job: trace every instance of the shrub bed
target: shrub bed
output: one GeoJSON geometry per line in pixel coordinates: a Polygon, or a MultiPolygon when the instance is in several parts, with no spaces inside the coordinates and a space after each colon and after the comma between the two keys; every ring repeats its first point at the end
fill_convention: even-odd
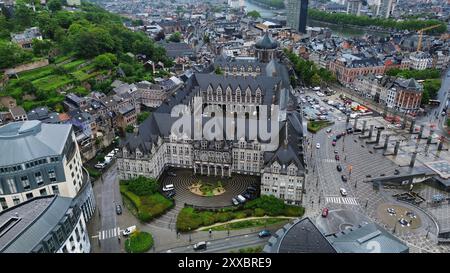
{"type": "Polygon", "coordinates": [[[147,252],[152,247],[154,242],[151,234],[146,232],[137,231],[130,235],[130,236],[125,242],[125,250],[129,253],[140,253],[147,252]]]}
{"type": "Polygon", "coordinates": [[[121,181],[120,186],[120,191],[123,196],[130,201],[131,204],[135,207],[134,214],[140,221],[144,222],[148,222],[157,217],[163,214],[174,206],[174,202],[164,196],[158,192],[150,190],[148,187],[144,186],[140,178],[136,178],[139,180],[125,181],[121,181]],[[141,181],[134,185],[133,181],[141,181]]]}
{"type": "Polygon", "coordinates": [[[285,204],[282,200],[272,196],[264,195],[259,198],[248,202],[244,207],[231,209],[224,209],[219,211],[199,210],[189,207],[183,208],[178,215],[176,226],[178,231],[183,232],[191,231],[203,226],[208,226],[217,223],[226,222],[235,219],[243,219],[249,217],[260,217],[265,215],[274,216],[280,216],[301,217],[304,213],[304,208],[299,206],[289,205],[285,204]]]}

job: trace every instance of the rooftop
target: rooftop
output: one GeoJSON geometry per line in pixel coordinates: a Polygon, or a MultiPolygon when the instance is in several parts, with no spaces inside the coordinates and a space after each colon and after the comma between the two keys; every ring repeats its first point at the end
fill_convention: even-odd
{"type": "Polygon", "coordinates": [[[64,148],[66,141],[69,136],[71,129],[71,125],[67,124],[48,124],[35,120],[30,121],[14,122],[0,127],[0,150],[4,156],[0,156],[0,166],[6,166],[20,163],[28,161],[34,158],[38,158],[57,155],[61,154],[64,148]]]}
{"type": "Polygon", "coordinates": [[[22,203],[16,206],[6,210],[0,213],[0,252],[15,253],[26,253],[31,252],[36,245],[43,240],[48,233],[55,227],[64,216],[70,207],[72,200],[71,198],[49,195],[47,196],[37,197],[22,203]]]}

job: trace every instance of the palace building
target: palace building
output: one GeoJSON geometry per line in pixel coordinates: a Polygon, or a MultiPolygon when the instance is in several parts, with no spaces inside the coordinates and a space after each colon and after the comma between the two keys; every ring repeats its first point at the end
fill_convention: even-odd
{"type": "Polygon", "coordinates": [[[303,137],[305,127],[300,114],[296,112],[297,100],[293,97],[287,68],[276,60],[278,45],[267,32],[256,44],[256,58],[227,58],[223,56],[218,57],[207,72],[193,74],[180,89],[165,102],[146,120],[138,127],[137,132],[127,135],[126,139],[121,145],[121,150],[118,154],[118,171],[120,179],[130,179],[141,175],[158,179],[167,167],[190,168],[194,174],[213,176],[231,176],[235,173],[261,177],[261,194],[273,195],[292,204],[300,204],[305,176],[305,165],[303,157],[303,137]],[[226,136],[214,138],[196,137],[196,133],[213,121],[212,117],[204,113],[207,107],[215,109],[214,114],[221,112],[231,119],[225,119],[225,125],[214,123],[214,134],[226,136]],[[172,127],[180,118],[171,116],[172,110],[181,106],[181,113],[188,115],[187,124],[192,125],[190,130],[183,130],[182,134],[173,133],[172,127]],[[258,130],[267,125],[267,131],[271,131],[271,139],[267,140],[256,134],[257,128],[252,128],[250,124],[258,124],[258,130]],[[218,75],[214,72],[219,65],[223,73],[218,75]],[[263,113],[264,108],[269,109],[270,118],[263,113]],[[229,128],[232,132],[231,136],[227,133],[229,128]],[[195,116],[199,110],[201,115],[195,116]]]}

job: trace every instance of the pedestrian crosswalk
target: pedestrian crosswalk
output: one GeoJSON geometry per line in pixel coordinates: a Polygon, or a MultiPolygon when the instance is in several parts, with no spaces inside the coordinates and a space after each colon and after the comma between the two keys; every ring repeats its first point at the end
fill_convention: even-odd
{"type": "Polygon", "coordinates": [[[343,204],[354,205],[358,205],[356,198],[352,197],[346,197],[332,196],[328,196],[330,197],[325,197],[326,204],[327,203],[332,203],[343,204]]]}
{"type": "Polygon", "coordinates": [[[121,231],[119,227],[115,227],[117,228],[108,229],[108,230],[99,231],[98,235],[99,239],[99,240],[103,240],[119,236],[121,231]]]}

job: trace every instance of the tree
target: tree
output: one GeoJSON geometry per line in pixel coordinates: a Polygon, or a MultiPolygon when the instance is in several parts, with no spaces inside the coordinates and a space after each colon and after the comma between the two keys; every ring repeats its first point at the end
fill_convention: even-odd
{"type": "Polygon", "coordinates": [[[0,39],[0,69],[14,66],[31,60],[33,56],[31,52],[24,50],[14,43],[2,41],[0,39]]]}
{"type": "Polygon", "coordinates": [[[317,73],[315,74],[311,77],[311,84],[314,86],[320,86],[320,85],[322,81],[322,80],[318,74],[317,73]]]}
{"type": "Polygon", "coordinates": [[[106,69],[108,70],[113,68],[115,63],[117,62],[117,59],[115,55],[110,53],[104,53],[106,54],[102,54],[96,57],[95,58],[93,62],[96,68],[101,69],[106,69]]]}
{"type": "Polygon", "coordinates": [[[172,42],[180,42],[181,40],[181,34],[180,32],[176,32],[172,34],[171,35],[168,40],[172,42]]]}
{"type": "Polygon", "coordinates": [[[248,11],[247,16],[253,17],[252,18],[254,19],[261,18],[261,15],[258,11],[254,10],[249,12],[248,11]]]}
{"type": "Polygon", "coordinates": [[[50,0],[47,5],[50,11],[54,12],[58,11],[62,9],[62,4],[60,0],[50,0]]]}
{"type": "Polygon", "coordinates": [[[159,31],[161,32],[158,32],[154,38],[155,42],[156,41],[164,40],[165,39],[165,35],[163,31],[159,31]]]}
{"type": "Polygon", "coordinates": [[[207,44],[211,43],[210,42],[210,38],[209,35],[205,34],[203,37],[203,42],[207,44]]]}
{"type": "Polygon", "coordinates": [[[223,72],[220,66],[217,66],[215,69],[215,74],[219,75],[223,75],[223,72]]]}
{"type": "Polygon", "coordinates": [[[128,181],[128,190],[139,196],[150,195],[154,193],[158,190],[158,184],[156,180],[151,178],[147,178],[142,176],[139,176],[139,177],[128,181]]]}
{"type": "Polygon", "coordinates": [[[138,124],[140,124],[146,120],[151,114],[150,112],[142,112],[138,114],[137,120],[138,124]]]}
{"type": "Polygon", "coordinates": [[[47,56],[54,45],[53,44],[51,40],[44,39],[44,40],[33,39],[32,43],[32,47],[34,55],[39,56],[47,56]]]}

